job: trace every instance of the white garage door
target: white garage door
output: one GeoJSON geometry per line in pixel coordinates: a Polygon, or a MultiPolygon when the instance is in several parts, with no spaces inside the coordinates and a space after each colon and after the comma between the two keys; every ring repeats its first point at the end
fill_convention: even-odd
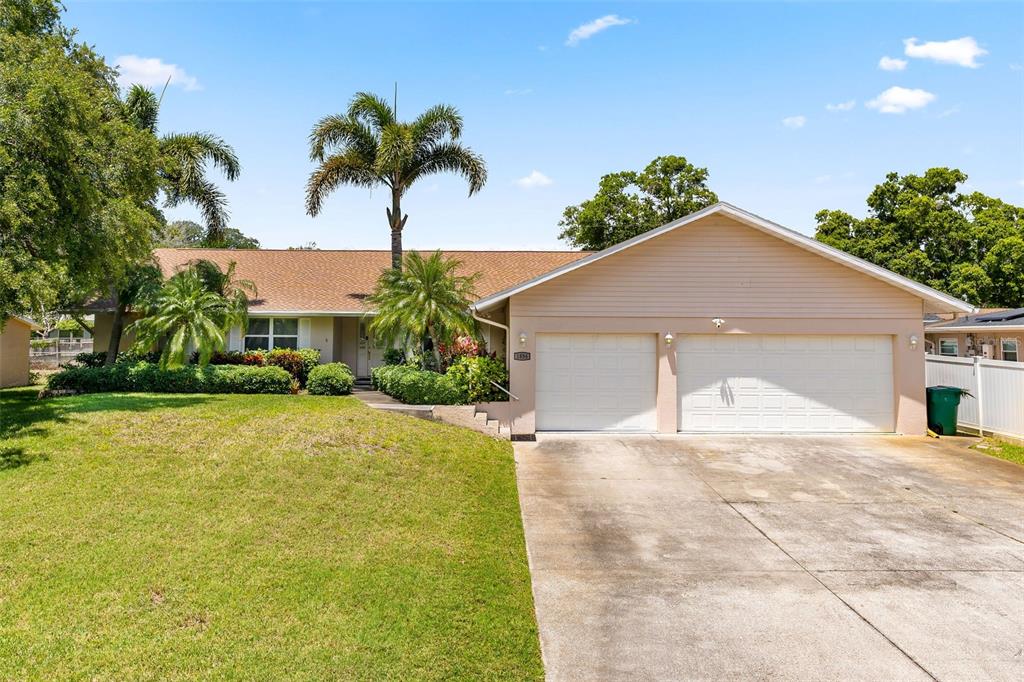
{"type": "Polygon", "coordinates": [[[892,432],[894,423],[892,360],[891,336],[823,336],[742,335],[684,335],[677,350],[679,429],[685,431],[742,432],[892,432]]]}
{"type": "Polygon", "coordinates": [[[543,431],[654,431],[656,427],[656,335],[582,334],[538,334],[536,353],[536,429],[543,431]]]}

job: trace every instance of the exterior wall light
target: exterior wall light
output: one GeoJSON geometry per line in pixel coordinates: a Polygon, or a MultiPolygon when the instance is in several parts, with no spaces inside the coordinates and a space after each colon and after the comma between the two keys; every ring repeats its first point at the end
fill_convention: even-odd
{"type": "Polygon", "coordinates": [[[672,334],[670,333],[666,333],[664,337],[665,344],[668,346],[671,346],[673,342],[674,338],[672,334]]]}
{"type": "Polygon", "coordinates": [[[528,337],[527,336],[526,332],[520,332],[519,337],[519,343],[520,347],[526,347],[528,337]]]}
{"type": "Polygon", "coordinates": [[[721,318],[717,317],[712,319],[712,323],[717,327],[715,328],[719,328],[725,324],[725,320],[721,318]]]}
{"type": "Polygon", "coordinates": [[[916,350],[920,341],[916,335],[911,335],[909,338],[909,343],[911,350],[916,350]]]}

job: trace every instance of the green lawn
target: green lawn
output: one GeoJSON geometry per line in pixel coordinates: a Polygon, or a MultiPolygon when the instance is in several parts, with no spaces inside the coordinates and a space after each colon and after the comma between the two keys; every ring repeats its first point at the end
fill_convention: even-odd
{"type": "Polygon", "coordinates": [[[94,395],[37,401],[33,389],[0,390],[0,678],[129,678],[364,679],[457,678],[530,679],[543,676],[509,444],[451,426],[372,411],[354,399],[300,396],[94,395]]]}
{"type": "Polygon", "coordinates": [[[979,452],[1004,459],[1019,464],[1024,465],[1024,446],[1011,443],[997,439],[987,438],[982,443],[975,447],[979,452]]]}

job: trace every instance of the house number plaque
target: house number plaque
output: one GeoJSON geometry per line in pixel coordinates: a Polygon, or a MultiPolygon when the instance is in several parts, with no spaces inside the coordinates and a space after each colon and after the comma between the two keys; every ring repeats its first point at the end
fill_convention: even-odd
{"type": "Polygon", "coordinates": [[[531,355],[530,352],[514,352],[513,356],[514,360],[519,361],[527,361],[531,359],[531,355]]]}

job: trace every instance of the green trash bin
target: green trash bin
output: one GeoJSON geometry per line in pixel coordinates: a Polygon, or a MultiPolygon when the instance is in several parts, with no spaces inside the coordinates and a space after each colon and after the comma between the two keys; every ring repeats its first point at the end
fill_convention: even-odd
{"type": "Polygon", "coordinates": [[[955,435],[957,431],[957,414],[962,395],[970,395],[966,390],[957,387],[941,386],[932,386],[926,388],[927,396],[927,420],[929,429],[941,435],[955,435]]]}

